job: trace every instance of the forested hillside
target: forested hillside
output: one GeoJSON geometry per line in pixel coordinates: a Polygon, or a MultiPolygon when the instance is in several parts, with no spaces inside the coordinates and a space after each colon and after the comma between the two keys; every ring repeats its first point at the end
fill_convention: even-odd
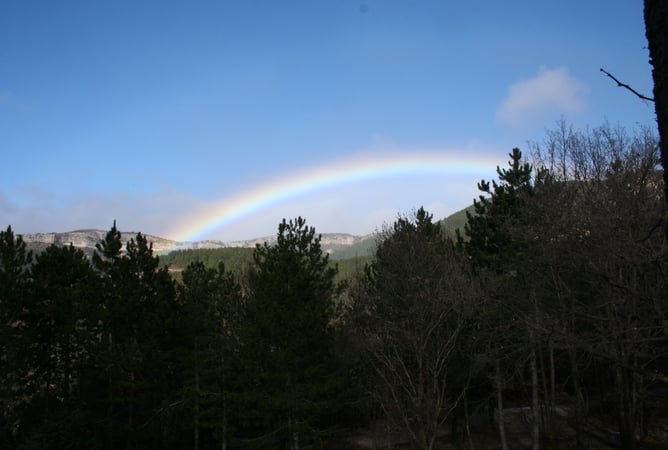
{"type": "MultiPolygon", "coordinates": [[[[174,275],[178,277],[180,272],[193,262],[200,261],[208,268],[215,268],[222,262],[228,270],[237,275],[244,273],[252,265],[254,249],[249,247],[227,247],[223,248],[212,248],[190,249],[173,251],[160,257],[160,263],[162,267],[167,266],[174,275]]],[[[333,250],[328,253],[331,264],[338,266],[339,274],[338,279],[349,279],[360,268],[370,261],[376,250],[378,239],[377,235],[370,235],[349,246],[333,250]]],[[[454,238],[457,230],[463,231],[467,218],[466,212],[473,212],[473,205],[450,215],[439,222],[447,234],[454,238]]]]}
{"type": "Polygon", "coordinates": [[[300,217],[279,223],[275,241],[249,249],[232,248],[178,252],[159,258],[141,232],[124,243],[115,223],[98,243],[91,259],[73,246],[51,246],[34,255],[9,226],[0,235],[0,449],[360,448],[401,446],[411,448],[520,448],[664,448],[668,443],[668,244],[664,229],[667,218],[657,140],[652,130],[604,126],[576,131],[562,123],[524,153],[513,148],[494,180],[481,181],[473,207],[440,224],[422,207],[380,230],[371,256],[334,261],[323,250],[317,232],[300,217]]]}
{"type": "MultiPolygon", "coordinates": [[[[183,270],[193,263],[200,262],[207,268],[216,269],[222,262],[226,269],[237,277],[242,278],[253,267],[253,259],[254,249],[237,247],[218,249],[201,249],[176,251],[160,257],[160,267],[168,267],[172,276],[179,280],[183,270]]],[[[329,258],[329,265],[337,268],[336,280],[350,280],[358,271],[362,271],[365,264],[371,260],[371,254],[365,253],[361,255],[340,259],[329,258]]]]}
{"type": "Polygon", "coordinates": [[[200,262],[207,268],[214,269],[218,267],[219,263],[223,262],[228,270],[236,274],[240,274],[249,268],[252,263],[254,250],[252,248],[230,247],[231,248],[211,249],[200,249],[175,251],[160,257],[160,264],[164,267],[169,267],[172,272],[180,272],[193,262],[200,262]]]}

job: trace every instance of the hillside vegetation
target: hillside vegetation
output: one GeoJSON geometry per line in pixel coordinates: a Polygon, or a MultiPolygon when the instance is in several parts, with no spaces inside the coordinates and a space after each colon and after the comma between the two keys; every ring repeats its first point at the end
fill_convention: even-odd
{"type": "MultiPolygon", "coordinates": [[[[190,249],[173,251],[160,257],[161,266],[168,266],[170,270],[176,273],[180,272],[193,262],[200,261],[208,268],[217,268],[219,263],[223,263],[226,269],[238,275],[244,272],[252,263],[253,248],[243,247],[226,247],[211,249],[190,249]]],[[[373,234],[349,246],[333,250],[328,252],[330,261],[338,265],[341,279],[347,279],[371,260],[371,256],[375,253],[379,237],[373,234]]],[[[465,213],[474,211],[472,205],[439,221],[445,232],[454,238],[456,229],[463,231],[467,218],[465,213]]]]}
{"type": "MultiPolygon", "coordinates": [[[[181,279],[181,272],[192,263],[201,262],[207,269],[216,269],[222,262],[225,268],[239,278],[249,271],[253,263],[253,254],[255,250],[251,248],[230,247],[218,249],[197,249],[176,251],[160,257],[160,267],[167,267],[176,279],[181,279]]],[[[358,271],[363,271],[364,265],[370,262],[373,255],[366,250],[362,255],[338,259],[330,258],[329,263],[332,267],[338,267],[336,279],[340,281],[351,279],[358,271]]],[[[338,252],[339,258],[349,252],[338,252]]],[[[354,249],[351,253],[355,254],[354,249]]]]}

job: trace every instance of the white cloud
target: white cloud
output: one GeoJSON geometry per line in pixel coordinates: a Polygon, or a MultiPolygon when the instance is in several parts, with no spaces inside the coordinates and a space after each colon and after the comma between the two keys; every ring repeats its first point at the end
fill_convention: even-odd
{"type": "Polygon", "coordinates": [[[519,81],[510,87],[508,95],[497,111],[496,117],[499,122],[513,126],[520,126],[543,116],[548,113],[575,113],[583,110],[585,106],[584,98],[589,90],[587,86],[569,74],[568,69],[564,67],[552,69],[541,67],[535,77],[519,81]]]}

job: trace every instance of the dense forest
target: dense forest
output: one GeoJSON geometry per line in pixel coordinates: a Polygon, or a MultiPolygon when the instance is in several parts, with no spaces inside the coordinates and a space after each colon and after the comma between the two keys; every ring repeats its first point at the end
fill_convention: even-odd
{"type": "MultiPolygon", "coordinates": [[[[0,449],[365,448],[363,436],[373,437],[367,447],[452,448],[518,448],[665,448],[668,443],[668,247],[665,236],[666,208],[656,135],[648,129],[627,130],[609,125],[577,131],[562,122],[540,143],[531,144],[526,156],[513,148],[507,166],[498,168],[497,179],[479,182],[480,195],[458,232],[449,232],[422,207],[382,228],[374,255],[345,269],[345,276],[321,249],[318,234],[301,217],[279,223],[276,243],[259,245],[253,250],[228,252],[229,263],[203,252],[174,275],[140,232],[123,247],[115,222],[90,259],[76,248],[51,246],[33,255],[10,227],[0,233],[0,449]]],[[[171,264],[184,255],[171,255],[171,264]]]]}

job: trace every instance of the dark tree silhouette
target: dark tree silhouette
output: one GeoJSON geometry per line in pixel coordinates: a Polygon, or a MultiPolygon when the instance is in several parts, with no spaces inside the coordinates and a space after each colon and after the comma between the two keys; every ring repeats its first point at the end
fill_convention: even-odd
{"type": "Polygon", "coordinates": [[[352,318],[364,358],[370,367],[368,389],[373,398],[383,411],[391,426],[402,431],[415,447],[426,449],[436,448],[439,429],[449,419],[465,394],[469,382],[470,362],[466,337],[471,318],[475,284],[460,254],[456,251],[453,241],[444,235],[441,225],[432,221],[432,215],[421,208],[411,217],[401,217],[391,226],[382,231],[374,261],[367,268],[359,290],[353,297],[352,318]]]}
{"type": "MultiPolygon", "coordinates": [[[[668,30],[668,3],[664,0],[644,0],[644,17],[650,56],[650,63],[653,67],[652,73],[654,84],[653,94],[655,102],[655,109],[660,139],[661,163],[664,170],[663,174],[665,202],[668,206],[668,30]]],[[[668,221],[664,230],[668,236],[668,221]]]]}
{"type": "Polygon", "coordinates": [[[324,254],[314,228],[307,226],[305,220],[300,217],[292,221],[281,221],[275,245],[257,245],[254,254],[255,266],[249,276],[250,293],[246,303],[246,320],[249,325],[242,335],[242,364],[246,371],[247,382],[244,390],[247,421],[270,432],[264,438],[280,437],[287,448],[298,450],[302,438],[314,437],[322,431],[322,420],[335,410],[340,394],[336,381],[333,352],[334,338],[332,324],[335,299],[340,290],[335,281],[336,269],[329,266],[328,255],[324,254]]]}

